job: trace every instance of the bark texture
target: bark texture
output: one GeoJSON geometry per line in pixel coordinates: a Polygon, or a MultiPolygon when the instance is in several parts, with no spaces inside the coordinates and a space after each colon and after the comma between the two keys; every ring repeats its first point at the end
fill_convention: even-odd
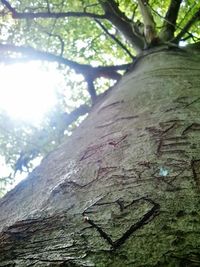
{"type": "Polygon", "coordinates": [[[0,201],[0,266],[95,266],[99,267],[142,266],[200,266],[200,124],[200,65],[199,56],[180,51],[165,50],[151,53],[141,58],[125,76],[93,109],[88,117],[67,142],[45,158],[39,167],[35,169],[28,179],[22,182],[0,201]]]}

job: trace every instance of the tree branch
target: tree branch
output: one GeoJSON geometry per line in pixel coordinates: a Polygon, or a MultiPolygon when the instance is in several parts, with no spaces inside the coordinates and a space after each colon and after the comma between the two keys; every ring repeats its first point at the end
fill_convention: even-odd
{"type": "MultiPolygon", "coordinates": [[[[12,52],[19,53],[28,57],[22,59],[25,61],[36,60],[43,60],[51,62],[56,62],[61,64],[66,65],[73,69],[78,73],[84,75],[91,71],[93,74],[93,76],[95,72],[95,78],[103,76],[107,71],[111,71],[126,70],[130,65],[130,63],[121,65],[111,66],[104,66],[92,67],[91,65],[87,64],[81,64],[71,60],[65,58],[61,56],[56,55],[46,52],[37,50],[33,48],[29,47],[12,45],[13,44],[0,44],[0,51],[5,53],[6,52],[12,52]]],[[[6,59],[6,57],[3,58],[6,59]]]]}
{"type": "Polygon", "coordinates": [[[163,28],[160,34],[161,39],[165,41],[169,41],[174,37],[174,33],[176,29],[176,22],[178,15],[180,7],[182,0],[171,0],[171,2],[168,9],[164,19],[163,28]]]}
{"type": "Polygon", "coordinates": [[[99,0],[99,2],[101,5],[105,13],[106,19],[110,21],[114,26],[120,30],[125,37],[136,50],[137,52],[141,52],[141,51],[144,47],[144,40],[142,36],[138,36],[133,30],[133,23],[130,19],[126,17],[124,13],[119,10],[117,3],[113,0],[99,0]]]}
{"type": "MultiPolygon", "coordinates": [[[[96,93],[94,87],[93,82],[96,78],[101,77],[118,80],[121,76],[117,71],[120,70],[126,70],[130,65],[131,64],[127,64],[112,66],[104,66],[92,67],[91,65],[87,64],[80,64],[74,61],[47,52],[39,51],[33,48],[29,47],[17,46],[10,44],[0,44],[0,52],[14,52],[22,54],[26,56],[27,57],[22,58],[22,61],[39,60],[43,60],[51,62],[55,62],[66,65],[71,68],[75,70],[78,73],[82,74],[88,84],[88,91],[93,102],[96,98],[96,93]]],[[[14,58],[8,58],[9,63],[18,61],[18,59],[14,58]]],[[[6,61],[6,56],[1,54],[1,55],[0,59],[6,61]]]]}
{"type": "Polygon", "coordinates": [[[66,130],[68,126],[78,119],[81,115],[83,115],[87,114],[90,110],[91,109],[88,105],[84,104],[75,109],[70,113],[65,112],[59,115],[59,120],[52,118],[50,124],[51,126],[58,127],[58,121],[60,121],[61,120],[63,125],[62,132],[63,130],[62,135],[65,129],[66,130]]]}
{"type": "Polygon", "coordinates": [[[54,37],[58,39],[60,43],[61,48],[60,49],[60,53],[59,53],[61,57],[63,56],[65,45],[64,41],[60,35],[58,34],[54,34],[47,31],[42,31],[50,37],[54,37]]]}
{"type": "Polygon", "coordinates": [[[99,20],[95,19],[96,23],[102,28],[104,32],[114,40],[126,53],[133,59],[134,57],[122,42],[113,35],[114,34],[109,33],[109,31],[107,29],[99,20]]]}
{"type": "Polygon", "coordinates": [[[91,97],[92,103],[94,104],[97,98],[96,90],[95,89],[93,81],[94,82],[93,76],[92,78],[90,75],[87,75],[85,78],[85,79],[87,83],[88,91],[91,97]]]}
{"type": "Polygon", "coordinates": [[[18,46],[10,44],[0,44],[0,51],[3,52],[8,52],[8,51],[12,52],[19,53],[28,57],[29,58],[23,58],[28,61],[33,60],[43,60],[51,62],[55,62],[66,65],[75,70],[76,72],[81,73],[88,69],[88,67],[89,65],[84,64],[80,64],[62,57],[46,52],[40,51],[30,47],[18,46]]]}
{"type": "Polygon", "coordinates": [[[147,42],[147,44],[151,44],[154,39],[156,38],[156,34],[155,23],[153,17],[153,16],[149,7],[147,1],[143,0],[138,0],[138,4],[142,15],[144,26],[144,35],[147,42]]]}
{"type": "Polygon", "coordinates": [[[17,12],[15,8],[13,8],[7,0],[1,0],[2,4],[6,6],[8,10],[12,13],[12,17],[15,19],[26,19],[45,18],[54,18],[59,19],[57,18],[74,17],[85,17],[101,19],[106,19],[106,17],[105,15],[101,15],[88,12],[57,12],[59,13],[51,12],[36,12],[38,13],[30,12],[26,12],[20,13],[22,12],[17,12]]]}
{"type": "Polygon", "coordinates": [[[198,10],[186,24],[180,32],[173,40],[173,42],[178,43],[185,34],[188,33],[189,30],[195,22],[199,19],[200,19],[200,9],[198,9],[198,10]]]}

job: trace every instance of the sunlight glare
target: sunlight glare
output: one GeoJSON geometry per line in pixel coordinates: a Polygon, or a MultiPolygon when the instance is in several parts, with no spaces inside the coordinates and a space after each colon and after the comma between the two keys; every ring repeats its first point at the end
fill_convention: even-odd
{"type": "Polygon", "coordinates": [[[45,71],[41,69],[41,63],[39,66],[38,62],[30,62],[25,64],[21,63],[10,65],[0,65],[1,80],[0,95],[0,109],[5,111],[9,116],[15,119],[23,120],[29,122],[33,124],[39,124],[43,117],[45,113],[51,109],[56,103],[56,95],[55,91],[57,75],[56,77],[55,71],[45,71]]]}

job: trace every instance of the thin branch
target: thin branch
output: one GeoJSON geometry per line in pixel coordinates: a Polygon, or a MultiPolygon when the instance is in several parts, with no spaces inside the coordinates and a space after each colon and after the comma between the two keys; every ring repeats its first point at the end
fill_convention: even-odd
{"type": "MultiPolygon", "coordinates": [[[[192,3],[194,4],[190,6],[188,10],[185,14],[184,16],[179,23],[179,25],[181,25],[188,15],[192,10],[196,4],[197,3],[192,3]]],[[[178,28],[178,27],[177,26],[177,28],[178,28]]],[[[181,27],[181,29],[182,29],[182,28],[181,27]]]]}
{"type": "Polygon", "coordinates": [[[50,13],[50,7],[49,0],[46,0],[48,13],[50,13]]]}
{"type": "Polygon", "coordinates": [[[122,42],[113,35],[114,34],[109,33],[109,31],[107,29],[99,20],[95,19],[96,23],[102,28],[104,32],[114,40],[126,53],[133,59],[134,57],[122,42]]]}
{"type": "Polygon", "coordinates": [[[195,43],[200,40],[200,38],[199,38],[195,36],[191,33],[186,33],[189,35],[183,38],[181,38],[181,41],[185,41],[191,38],[195,43]]]}
{"type": "MultiPolygon", "coordinates": [[[[65,45],[64,41],[60,35],[56,34],[53,33],[55,28],[58,21],[56,20],[55,19],[51,28],[50,32],[46,31],[45,27],[44,27],[36,22],[38,21],[36,20],[34,20],[34,22],[37,26],[38,27],[45,33],[49,35],[49,37],[52,37],[53,36],[59,39],[61,47],[60,56],[63,56],[65,45]]],[[[61,3],[61,9],[60,7],[59,11],[60,13],[63,9],[64,0],[61,3]]],[[[50,12],[50,8],[49,1],[47,0],[48,6],[48,12],[50,12]]]]}
{"type": "Polygon", "coordinates": [[[182,0],[171,0],[171,2],[168,9],[164,19],[163,28],[163,29],[160,34],[161,38],[165,41],[169,41],[174,37],[174,33],[176,29],[176,22],[178,15],[180,7],[182,0]]]}
{"type": "MultiPolygon", "coordinates": [[[[158,12],[149,5],[149,6],[154,13],[158,15],[158,16],[164,20],[166,19],[158,12]]],[[[195,36],[190,33],[191,32],[186,31],[185,33],[187,33],[191,38],[195,38],[193,37],[197,38],[195,36]]],[[[176,29],[180,29],[182,32],[183,28],[178,25],[176,25],[176,29]]],[[[170,41],[173,42],[175,43],[176,41],[176,36],[173,40],[170,41]]],[[[171,22],[168,21],[169,25],[171,22]]],[[[176,42],[178,43],[181,39],[176,42]]]]}
{"type": "Polygon", "coordinates": [[[49,32],[42,29],[41,30],[51,38],[52,37],[54,37],[58,39],[60,43],[60,55],[58,55],[62,57],[64,52],[65,44],[64,40],[62,38],[59,34],[54,34],[49,32]]]}
{"type": "Polygon", "coordinates": [[[134,7],[132,13],[133,11],[131,19],[133,22],[135,15],[136,11],[138,7],[138,6],[137,2],[134,7]]]}
{"type": "Polygon", "coordinates": [[[36,13],[32,12],[28,12],[20,13],[22,12],[17,12],[16,9],[11,6],[9,2],[5,0],[1,0],[2,4],[6,6],[8,10],[12,13],[12,17],[15,19],[26,19],[45,18],[54,18],[59,19],[57,18],[74,17],[85,17],[101,19],[106,19],[106,16],[104,15],[96,14],[88,12],[57,12],[59,13],[51,12],[38,12],[36,13]]]}
{"type": "Polygon", "coordinates": [[[173,42],[174,42],[178,43],[185,34],[188,33],[189,30],[195,22],[199,19],[200,19],[200,9],[198,9],[198,10],[186,24],[180,32],[174,39],[173,42]]]}
{"type": "Polygon", "coordinates": [[[84,12],[87,12],[87,9],[92,7],[100,5],[97,3],[93,4],[90,4],[84,7],[84,12]]]}

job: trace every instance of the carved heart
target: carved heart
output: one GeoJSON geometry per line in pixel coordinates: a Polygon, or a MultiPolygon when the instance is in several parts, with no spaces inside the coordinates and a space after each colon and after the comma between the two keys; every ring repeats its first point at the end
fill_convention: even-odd
{"type": "Polygon", "coordinates": [[[148,223],[159,213],[160,205],[156,203],[152,200],[146,197],[142,197],[138,199],[135,199],[125,205],[125,201],[121,198],[113,202],[104,202],[100,201],[91,206],[83,212],[84,220],[91,225],[95,229],[99,232],[100,236],[104,239],[115,249],[122,245],[132,234],[143,226],[148,223]],[[102,225],[102,221],[106,221],[106,225],[111,222],[114,227],[111,227],[110,233],[106,232],[101,225],[102,225]]]}

